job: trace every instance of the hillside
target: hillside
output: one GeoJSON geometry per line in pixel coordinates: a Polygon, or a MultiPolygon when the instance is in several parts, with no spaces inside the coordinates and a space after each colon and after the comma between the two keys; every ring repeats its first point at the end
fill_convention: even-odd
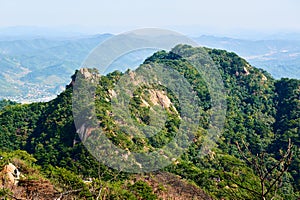
{"type": "Polygon", "coordinates": [[[36,38],[17,40],[0,41],[0,67],[1,65],[0,80],[1,84],[0,91],[0,99],[5,98],[18,101],[46,101],[62,91],[62,87],[68,83],[68,78],[71,76],[75,69],[79,68],[87,54],[100,43],[109,37],[109,34],[104,34],[102,35],[98,35],[86,37],[80,37],[59,39],[51,38],[36,38]]]}
{"type": "MultiPolygon", "coordinates": [[[[7,31],[4,30],[0,32],[0,99],[7,99],[14,100],[18,102],[31,102],[48,101],[55,98],[63,89],[68,82],[69,77],[74,73],[74,70],[79,68],[84,60],[94,48],[107,38],[111,37],[111,34],[93,35],[83,35],[62,33],[57,30],[26,30],[21,27],[7,31]],[[38,35],[45,35],[41,33],[48,33],[43,37],[38,35]]],[[[286,36],[278,38],[268,39],[252,40],[216,37],[212,36],[203,36],[192,38],[201,46],[223,49],[237,53],[248,61],[253,66],[264,69],[277,79],[284,78],[299,78],[300,51],[299,47],[300,42],[298,37],[286,36]]],[[[113,69],[121,69],[125,71],[132,62],[139,64],[147,56],[153,54],[148,51],[140,51],[134,55],[125,58],[110,68],[113,69]],[[141,60],[136,58],[143,58],[141,60]]]]}
{"type": "MultiPolygon", "coordinates": [[[[271,75],[264,71],[253,67],[246,61],[235,54],[222,50],[203,48],[193,48],[189,46],[179,45],[170,52],[161,51],[148,58],[137,70],[142,70],[152,64],[165,64],[185,77],[199,99],[197,103],[200,119],[198,128],[193,132],[194,138],[193,142],[185,153],[175,160],[173,164],[156,172],[144,173],[140,175],[117,171],[97,162],[84,146],[82,140],[91,138],[96,140],[99,135],[98,130],[93,130],[93,124],[86,124],[81,134],[77,135],[72,110],[73,87],[78,77],[85,73],[96,74],[96,69],[78,70],[72,77],[72,81],[56,99],[46,103],[36,103],[24,105],[10,105],[3,108],[0,112],[0,147],[3,155],[10,154],[8,157],[18,157],[18,149],[26,151],[35,158],[27,162],[38,169],[39,177],[33,177],[33,180],[49,180],[59,194],[70,191],[79,191],[72,194],[82,199],[95,199],[99,195],[104,199],[156,199],[160,198],[167,199],[176,196],[180,199],[193,199],[192,193],[196,199],[261,199],[259,191],[266,193],[264,197],[268,199],[299,199],[300,182],[299,171],[300,161],[299,157],[300,91],[300,81],[295,79],[287,79],[275,80],[271,75]],[[224,81],[227,104],[227,109],[225,125],[215,147],[209,150],[203,157],[199,157],[198,153],[201,149],[207,131],[211,125],[209,119],[212,110],[210,94],[203,78],[187,61],[172,52],[184,52],[191,56],[198,56],[203,51],[207,52],[216,64],[224,81]],[[268,192],[261,189],[260,172],[256,168],[258,162],[264,169],[272,169],[271,173],[263,172],[267,178],[264,183],[266,188],[272,188],[268,192]],[[290,167],[288,161],[282,160],[282,155],[286,152],[289,139],[293,142],[292,154],[288,154],[293,160],[290,167]],[[288,170],[277,181],[277,176],[281,173],[285,166],[289,166],[288,170]],[[84,180],[92,180],[89,185],[84,184],[84,180]],[[245,153],[240,152],[237,143],[241,146],[245,153]],[[243,156],[249,157],[250,165],[243,156]],[[281,165],[276,165],[280,161],[281,165]]],[[[124,73],[116,71],[105,76],[99,76],[98,82],[95,94],[95,110],[97,118],[93,122],[102,129],[104,134],[115,144],[131,153],[153,151],[159,149],[173,139],[177,133],[182,119],[179,115],[182,111],[174,94],[158,84],[148,85],[135,90],[129,105],[133,122],[143,126],[151,124],[148,113],[160,106],[166,114],[166,122],[158,134],[148,138],[132,137],[126,133],[131,127],[123,127],[122,118],[115,119],[112,114],[112,100],[115,83],[125,76],[133,77],[133,81],[138,81],[134,77],[135,72],[130,70],[124,73]]],[[[25,177],[27,181],[32,173],[28,172],[25,177]]],[[[15,161],[9,158],[10,162],[15,161]]]]}
{"type": "Polygon", "coordinates": [[[229,38],[224,37],[204,36],[199,37],[194,39],[201,45],[212,48],[224,49],[228,51],[232,51],[235,52],[244,58],[252,65],[256,67],[261,68],[269,72],[274,78],[279,79],[284,77],[289,78],[300,78],[299,63],[300,65],[300,45],[299,36],[285,35],[278,38],[253,40],[229,38]]]}

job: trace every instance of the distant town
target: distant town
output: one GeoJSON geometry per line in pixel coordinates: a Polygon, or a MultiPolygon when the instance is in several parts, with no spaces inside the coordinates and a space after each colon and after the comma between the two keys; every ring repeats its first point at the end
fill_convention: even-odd
{"type": "Polygon", "coordinates": [[[64,87],[62,86],[57,89],[53,90],[53,86],[41,85],[26,85],[26,89],[23,90],[20,94],[21,95],[11,96],[2,96],[1,99],[5,99],[13,101],[24,104],[36,102],[47,102],[57,97],[57,95],[61,93],[64,89],[64,87]]]}

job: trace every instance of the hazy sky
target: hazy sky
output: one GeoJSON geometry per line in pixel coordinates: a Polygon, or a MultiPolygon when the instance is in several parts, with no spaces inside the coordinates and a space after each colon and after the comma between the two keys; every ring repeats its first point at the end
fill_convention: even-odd
{"type": "Polygon", "coordinates": [[[172,28],[192,34],[198,31],[208,32],[210,31],[227,32],[248,30],[262,32],[272,31],[283,32],[300,32],[300,0],[209,0],[205,1],[199,0],[95,0],[0,0],[0,27],[13,26],[32,26],[55,27],[67,26],[68,27],[85,27],[89,31],[116,32],[124,31],[133,28],[149,27],[172,28]]]}

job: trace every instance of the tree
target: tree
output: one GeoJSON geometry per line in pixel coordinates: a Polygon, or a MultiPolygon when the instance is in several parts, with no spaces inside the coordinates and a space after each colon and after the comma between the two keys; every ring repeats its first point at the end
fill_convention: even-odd
{"type": "Polygon", "coordinates": [[[247,145],[243,142],[243,147],[245,150],[244,152],[238,142],[236,144],[240,154],[243,159],[246,163],[250,165],[254,172],[259,178],[260,182],[260,191],[254,190],[247,186],[243,185],[243,183],[235,183],[240,187],[250,192],[258,199],[266,200],[267,199],[274,199],[277,195],[278,189],[283,185],[283,181],[284,177],[288,170],[292,162],[293,154],[292,148],[293,146],[290,139],[289,140],[286,152],[281,152],[281,159],[277,160],[269,156],[266,152],[262,152],[258,154],[254,155],[250,150],[247,145]]]}

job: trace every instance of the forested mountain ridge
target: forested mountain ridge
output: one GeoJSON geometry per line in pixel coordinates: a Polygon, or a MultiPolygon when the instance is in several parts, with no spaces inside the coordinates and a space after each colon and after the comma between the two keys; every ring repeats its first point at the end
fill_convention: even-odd
{"type": "MultiPolygon", "coordinates": [[[[0,33],[0,64],[1,68],[0,77],[0,99],[8,99],[20,102],[31,102],[48,101],[53,98],[62,91],[69,78],[73,73],[75,69],[79,68],[81,64],[89,53],[106,39],[112,36],[111,34],[85,35],[64,35],[58,31],[53,35],[48,35],[51,31],[47,31],[48,34],[34,35],[38,32],[31,31],[26,33],[26,37],[22,37],[22,28],[15,31],[9,31],[6,36],[2,35],[6,31],[0,33]],[[15,34],[19,35],[19,37],[7,37],[15,34]]],[[[279,38],[255,40],[249,39],[239,39],[208,36],[204,36],[193,38],[200,46],[222,49],[235,52],[248,61],[253,66],[267,70],[270,74],[277,79],[284,77],[299,79],[299,64],[300,62],[299,35],[293,36],[289,35],[279,38]]],[[[136,54],[134,59],[129,57],[118,65],[119,69],[126,68],[126,66],[136,59],[136,54]]],[[[143,58],[151,54],[139,51],[140,56],[143,58]]]]}
{"type": "MultiPolygon", "coordinates": [[[[210,96],[204,81],[187,63],[184,59],[175,56],[170,52],[161,51],[148,58],[141,67],[151,63],[159,63],[166,64],[183,75],[193,86],[200,100],[199,106],[202,116],[199,129],[195,134],[196,139],[185,154],[178,158],[176,163],[162,170],[178,175],[197,187],[202,189],[213,198],[220,199],[260,199],[260,195],[254,192],[261,190],[261,183],[256,169],[245,161],[236,143],[248,147],[250,160],[256,160],[250,154],[257,155],[264,153],[267,162],[261,162],[267,169],[272,167],[281,157],[281,153],[287,149],[289,138],[294,145],[293,150],[293,161],[289,169],[281,178],[278,190],[272,189],[264,196],[268,199],[275,196],[276,199],[297,199],[299,195],[299,160],[300,80],[288,79],[275,80],[266,72],[250,66],[246,61],[235,54],[221,50],[205,49],[217,65],[223,79],[226,92],[227,108],[227,114],[224,130],[218,141],[218,147],[211,150],[207,156],[200,158],[196,155],[202,144],[202,139],[209,125],[208,118],[210,110],[210,96]]],[[[119,173],[97,162],[84,147],[76,133],[72,111],[72,83],[57,98],[47,103],[36,103],[25,105],[7,105],[0,112],[0,146],[2,151],[9,152],[20,149],[25,150],[36,158],[35,165],[41,166],[41,173],[44,177],[49,179],[61,189],[66,191],[84,188],[84,193],[78,194],[81,198],[97,198],[99,188],[104,188],[102,195],[112,199],[155,199],[160,197],[159,191],[153,182],[147,181],[146,175],[138,178],[133,175],[125,173],[119,173]],[[96,191],[82,184],[80,180],[93,177],[96,191]],[[79,182],[69,180],[75,177],[79,182]]],[[[158,136],[143,141],[128,137],[118,127],[111,116],[107,114],[111,109],[110,100],[114,84],[125,74],[114,72],[105,76],[100,77],[95,97],[97,116],[106,135],[116,144],[134,151],[141,151],[143,146],[152,149],[159,147],[172,138],[180,122],[175,112],[168,111],[168,122],[158,136]]],[[[130,104],[134,119],[140,123],[147,124],[147,119],[148,108],[142,105],[145,100],[150,106],[154,102],[141,91],[136,91],[136,96],[130,104]]],[[[199,53],[199,48],[184,46],[176,46],[174,50],[184,51],[191,55],[199,53]]],[[[268,177],[266,188],[271,187],[273,178],[281,171],[280,165],[274,172],[274,177],[268,177]]],[[[175,109],[179,111],[172,95],[166,92],[166,97],[172,101],[175,109]]],[[[149,91],[164,91],[164,87],[149,88],[149,91]]],[[[168,188],[164,182],[161,190],[168,188]]],[[[80,70],[72,77],[74,81],[80,70]]],[[[161,177],[154,173],[149,175],[156,177],[161,177]]]]}
{"type": "Polygon", "coordinates": [[[283,77],[299,79],[299,37],[297,36],[292,40],[293,36],[288,36],[276,38],[260,39],[238,39],[222,37],[206,36],[202,36],[194,39],[201,45],[212,48],[223,49],[235,52],[245,59],[254,66],[266,70],[270,73],[277,79],[283,78],[283,77]]]}

